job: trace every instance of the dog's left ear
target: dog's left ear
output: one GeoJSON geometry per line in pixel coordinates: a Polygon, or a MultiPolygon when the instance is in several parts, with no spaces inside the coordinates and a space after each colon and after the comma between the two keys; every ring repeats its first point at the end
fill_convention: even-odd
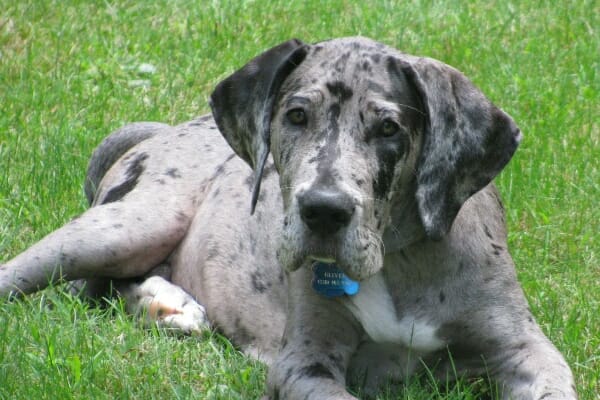
{"type": "Polygon", "coordinates": [[[246,65],[218,84],[210,97],[210,104],[214,118],[222,134],[236,153],[254,169],[255,176],[251,208],[253,214],[259,192],[263,168],[268,157],[270,144],[270,128],[271,114],[275,99],[283,81],[303,60],[306,55],[306,47],[300,40],[292,39],[266,51],[250,61],[246,65]]]}
{"type": "Polygon", "coordinates": [[[448,233],[463,203],[472,195],[490,183],[510,160],[521,139],[521,132],[511,117],[490,102],[462,73],[451,67],[433,59],[408,57],[401,62],[401,68],[420,94],[427,114],[427,122],[417,169],[417,201],[422,222],[428,237],[438,240],[448,233]]]}

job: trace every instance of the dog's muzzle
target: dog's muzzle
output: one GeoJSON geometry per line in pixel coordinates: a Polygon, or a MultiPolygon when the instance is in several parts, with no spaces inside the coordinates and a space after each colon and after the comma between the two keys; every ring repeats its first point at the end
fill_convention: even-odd
{"type": "Polygon", "coordinates": [[[294,194],[292,202],[287,210],[280,244],[277,253],[280,264],[289,271],[293,271],[303,266],[310,266],[316,261],[333,264],[354,281],[364,280],[382,267],[383,247],[380,235],[368,225],[365,219],[364,207],[358,195],[332,184],[298,189],[294,194]]]}

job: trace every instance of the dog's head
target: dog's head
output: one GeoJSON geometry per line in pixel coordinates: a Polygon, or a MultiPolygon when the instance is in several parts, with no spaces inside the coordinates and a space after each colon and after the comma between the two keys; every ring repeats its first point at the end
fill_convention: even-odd
{"type": "Polygon", "coordinates": [[[401,247],[423,236],[438,240],[447,234],[463,203],[492,180],[511,158],[520,140],[520,131],[510,117],[494,105],[460,72],[438,61],[410,56],[365,38],[343,38],[311,45],[291,40],[263,53],[218,85],[211,97],[211,106],[219,128],[236,153],[252,166],[256,176],[252,210],[256,202],[262,171],[270,151],[279,174],[285,210],[282,244],[278,254],[283,266],[292,270],[313,259],[334,261],[352,278],[362,280],[378,271],[383,265],[384,243],[401,247]]]}

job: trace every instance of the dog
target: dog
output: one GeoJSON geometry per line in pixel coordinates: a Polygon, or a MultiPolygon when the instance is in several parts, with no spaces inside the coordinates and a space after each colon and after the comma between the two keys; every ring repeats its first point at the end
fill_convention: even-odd
{"type": "Polygon", "coordinates": [[[0,266],[0,294],[14,296],[40,290],[51,282],[73,281],[90,295],[100,295],[109,285],[125,298],[128,309],[164,326],[191,333],[216,328],[244,352],[269,364],[266,399],[356,399],[345,388],[354,387],[366,397],[425,370],[442,380],[483,375],[494,379],[504,399],[576,399],[572,374],[566,362],[536,324],[517,279],[508,249],[504,209],[492,180],[510,160],[522,137],[513,119],[489,101],[462,73],[439,61],[408,55],[366,38],[353,37],[308,44],[293,39],[264,52],[217,85],[209,100],[213,113],[175,127],[153,122],[127,125],[106,138],[92,154],[84,190],[92,208],[0,266]]]}

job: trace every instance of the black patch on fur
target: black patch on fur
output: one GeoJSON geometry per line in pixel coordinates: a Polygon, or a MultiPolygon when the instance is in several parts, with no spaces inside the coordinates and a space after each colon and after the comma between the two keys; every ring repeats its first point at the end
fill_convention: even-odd
{"type": "Polygon", "coordinates": [[[267,290],[269,285],[265,283],[261,275],[258,271],[255,271],[255,272],[251,274],[252,285],[255,291],[260,292],[258,293],[263,293],[267,290]]]}
{"type": "Polygon", "coordinates": [[[217,166],[213,175],[211,178],[211,180],[217,179],[215,178],[217,177],[224,173],[225,167],[224,163],[217,166]]]}
{"type": "Polygon", "coordinates": [[[176,168],[170,168],[166,170],[164,174],[172,178],[177,179],[181,178],[182,177],[178,169],[176,168]]]}
{"type": "Polygon", "coordinates": [[[231,153],[225,160],[225,161],[217,166],[213,174],[210,179],[211,181],[216,179],[219,176],[225,171],[225,165],[234,158],[236,157],[236,153],[231,153]]]}
{"type": "Polygon", "coordinates": [[[376,53],[374,53],[370,55],[371,60],[376,64],[379,64],[381,60],[381,58],[380,54],[376,53]]]}
{"type": "Polygon", "coordinates": [[[220,255],[220,252],[218,247],[216,246],[218,245],[210,245],[207,251],[206,260],[207,261],[209,261],[214,259],[220,255]]]}
{"type": "Polygon", "coordinates": [[[493,253],[494,255],[499,256],[502,251],[504,251],[504,247],[498,245],[494,243],[492,243],[493,253]]]}
{"type": "Polygon", "coordinates": [[[493,237],[489,228],[485,223],[483,226],[485,234],[488,238],[493,239],[493,237]]]}
{"type": "Polygon", "coordinates": [[[376,151],[378,164],[378,170],[376,179],[373,182],[373,188],[374,194],[377,199],[384,199],[388,193],[390,191],[394,176],[394,172],[395,166],[399,158],[400,154],[397,150],[392,147],[385,145],[387,146],[379,146],[376,151]]]}
{"type": "Polygon", "coordinates": [[[317,362],[312,364],[301,369],[300,373],[303,376],[314,378],[319,378],[330,379],[334,380],[335,378],[332,372],[324,365],[321,363],[317,362]]]}
{"type": "Polygon", "coordinates": [[[444,303],[446,297],[444,292],[442,291],[440,291],[439,295],[439,299],[440,303],[444,303]]]}
{"type": "Polygon", "coordinates": [[[144,165],[144,161],[150,157],[147,153],[136,153],[127,158],[122,161],[128,165],[126,167],[125,180],[118,185],[110,189],[100,204],[106,204],[120,200],[127,194],[136,187],[140,176],[145,169],[144,165]]]}
{"type": "Polygon", "coordinates": [[[339,81],[329,82],[325,84],[327,88],[331,94],[339,99],[342,103],[347,101],[353,96],[353,92],[352,88],[347,85],[343,82],[339,81]]]}

